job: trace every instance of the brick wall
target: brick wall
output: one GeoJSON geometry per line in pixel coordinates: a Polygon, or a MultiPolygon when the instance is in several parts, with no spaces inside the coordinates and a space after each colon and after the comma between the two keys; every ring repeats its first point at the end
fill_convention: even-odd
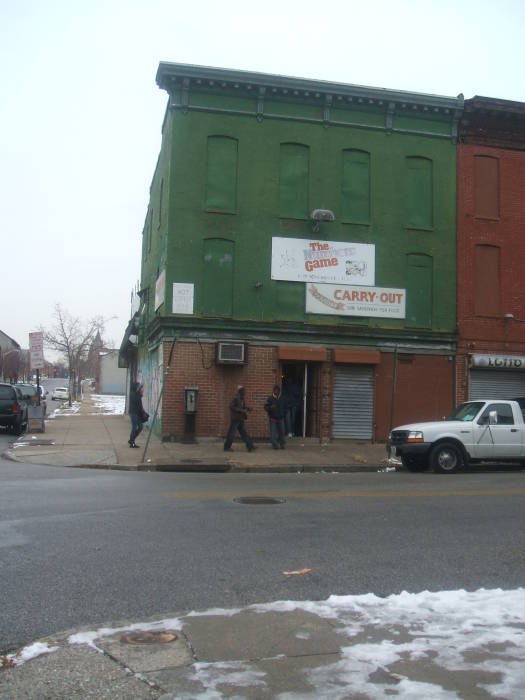
{"type": "MultiPolygon", "coordinates": [[[[170,373],[167,378],[163,399],[163,416],[162,435],[181,437],[184,432],[184,388],[190,386],[197,386],[199,390],[199,401],[196,419],[196,434],[200,436],[222,437],[226,434],[230,419],[229,404],[239,385],[245,386],[247,405],[253,408],[247,422],[247,428],[253,438],[269,437],[268,418],[263,408],[265,400],[271,393],[274,384],[280,383],[279,365],[276,347],[266,346],[249,346],[246,365],[219,365],[215,363],[215,343],[176,342],[170,373]]],[[[168,357],[170,344],[166,342],[164,357],[168,357]]]]}
{"type": "Polygon", "coordinates": [[[468,371],[465,366],[471,353],[489,354],[525,355],[525,306],[523,261],[525,257],[525,152],[475,145],[459,145],[458,150],[458,293],[457,316],[459,339],[457,353],[457,365],[456,382],[458,403],[468,398],[468,371]],[[491,316],[476,315],[474,302],[475,286],[474,272],[475,246],[481,244],[496,246],[500,248],[500,312],[491,316]],[[476,218],[474,207],[474,190],[475,186],[474,159],[476,155],[489,156],[498,159],[499,187],[499,217],[495,219],[476,218]],[[504,320],[505,313],[514,315],[514,319],[504,320]]]}

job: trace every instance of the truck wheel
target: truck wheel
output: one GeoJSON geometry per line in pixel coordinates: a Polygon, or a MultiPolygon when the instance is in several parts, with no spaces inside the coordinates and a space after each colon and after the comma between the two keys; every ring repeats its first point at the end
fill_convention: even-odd
{"type": "Polygon", "coordinates": [[[435,446],[432,450],[430,456],[430,463],[433,469],[437,473],[455,473],[463,464],[463,457],[459,448],[451,442],[444,442],[435,446]]]}
{"type": "Polygon", "coordinates": [[[401,455],[401,461],[405,469],[411,472],[419,472],[424,470],[427,468],[427,464],[425,458],[421,457],[417,457],[413,455],[401,455]]]}

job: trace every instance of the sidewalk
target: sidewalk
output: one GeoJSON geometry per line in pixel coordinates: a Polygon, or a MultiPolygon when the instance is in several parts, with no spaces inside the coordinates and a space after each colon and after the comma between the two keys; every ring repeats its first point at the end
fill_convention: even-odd
{"type": "MultiPolygon", "coordinates": [[[[46,433],[24,434],[4,453],[4,457],[17,461],[56,466],[107,468],[129,470],[172,471],[276,472],[299,471],[372,471],[388,467],[385,445],[346,440],[342,440],[321,444],[318,439],[289,438],[285,450],[273,450],[270,442],[258,443],[255,451],[248,453],[241,442],[234,443],[232,452],[224,453],[222,439],[201,439],[193,444],[162,442],[152,433],[144,463],[142,460],[148,434],[146,429],[140,436],[140,449],[130,449],[128,443],[130,424],[128,416],[105,413],[92,393],[85,393],[83,400],[69,409],[65,405],[46,421],[46,433]]],[[[48,405],[48,412],[53,413],[54,406],[48,405]]]]}
{"type": "Polygon", "coordinates": [[[402,594],[381,598],[370,594],[363,596],[332,596],[324,601],[278,602],[241,608],[182,613],[170,618],[126,622],[97,628],[85,628],[51,636],[0,659],[0,700],[83,700],[90,697],[99,700],[218,700],[225,697],[234,700],[322,700],[378,699],[392,696],[402,698],[430,698],[438,700],[524,697],[525,681],[522,671],[525,658],[522,630],[523,591],[481,591],[473,592],[402,594]],[[485,615],[488,604],[495,616],[485,615]]]}

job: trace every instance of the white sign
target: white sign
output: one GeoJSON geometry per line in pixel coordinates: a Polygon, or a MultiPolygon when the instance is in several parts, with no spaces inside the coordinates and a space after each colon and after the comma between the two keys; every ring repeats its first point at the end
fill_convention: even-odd
{"type": "Polygon", "coordinates": [[[492,369],[525,369],[525,357],[521,356],[514,356],[484,355],[476,354],[471,356],[471,365],[477,367],[492,369]]]}
{"type": "Polygon", "coordinates": [[[271,278],[277,280],[308,282],[324,282],[325,283],[375,285],[375,245],[358,243],[326,241],[277,237],[272,237],[272,255],[271,278]]]}
{"type": "Polygon", "coordinates": [[[194,291],[194,283],[173,283],[173,292],[172,313],[193,315],[194,291]]]}
{"type": "Polygon", "coordinates": [[[400,289],[364,286],[357,286],[308,283],[306,287],[306,312],[311,313],[350,316],[369,316],[389,318],[405,318],[406,290],[400,289]]]}
{"type": "Polygon", "coordinates": [[[155,290],[155,304],[154,309],[156,310],[164,303],[165,299],[165,285],[166,275],[164,269],[159,276],[156,281],[155,290]]]}
{"type": "Polygon", "coordinates": [[[31,369],[34,370],[39,369],[39,370],[44,368],[44,359],[43,336],[43,332],[33,332],[29,334],[29,341],[30,359],[31,369]]]}

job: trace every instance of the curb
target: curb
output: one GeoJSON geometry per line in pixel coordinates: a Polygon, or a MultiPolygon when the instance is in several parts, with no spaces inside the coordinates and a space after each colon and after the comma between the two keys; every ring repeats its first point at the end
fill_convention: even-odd
{"type": "MultiPolygon", "coordinates": [[[[57,465],[47,462],[41,462],[47,466],[56,466],[68,468],[126,471],[170,473],[255,473],[259,474],[276,473],[345,473],[374,472],[389,466],[381,463],[373,464],[350,464],[340,465],[328,464],[304,465],[298,464],[278,465],[246,466],[239,463],[230,464],[218,463],[191,463],[169,464],[141,463],[137,465],[93,463],[63,465],[57,465]]],[[[7,451],[0,456],[9,461],[20,463],[27,463],[23,460],[7,451]]]]}

